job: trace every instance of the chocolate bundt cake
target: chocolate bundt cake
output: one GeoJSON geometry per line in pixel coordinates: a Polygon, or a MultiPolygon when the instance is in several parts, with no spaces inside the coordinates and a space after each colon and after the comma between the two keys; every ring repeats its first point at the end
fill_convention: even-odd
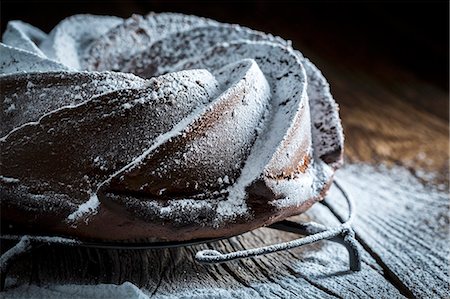
{"type": "Polygon", "coordinates": [[[2,223],[33,233],[65,235],[88,239],[115,240],[184,240],[235,235],[303,212],[323,197],[331,182],[334,172],[342,164],[343,136],[337,106],[330,93],[328,84],[317,68],[288,42],[280,38],[236,25],[224,24],[209,19],[172,13],[151,14],[127,19],[105,16],[77,15],[65,19],[48,34],[22,21],[9,22],[0,45],[1,117],[1,165],[0,190],[2,223]]]}

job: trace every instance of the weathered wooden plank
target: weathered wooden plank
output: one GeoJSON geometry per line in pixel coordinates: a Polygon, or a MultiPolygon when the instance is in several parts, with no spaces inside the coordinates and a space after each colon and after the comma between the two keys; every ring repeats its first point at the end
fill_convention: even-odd
{"type": "MultiPolygon", "coordinates": [[[[338,172],[337,177],[341,183],[355,199],[356,203],[357,216],[354,226],[358,238],[377,260],[384,269],[389,278],[395,282],[405,293],[420,298],[450,298],[450,292],[448,283],[449,273],[450,242],[449,237],[449,200],[447,191],[439,191],[433,186],[425,186],[406,169],[397,167],[390,169],[382,168],[377,170],[371,166],[353,165],[338,172]]],[[[339,216],[343,216],[346,207],[340,204],[339,193],[332,189],[329,205],[339,216]]]]}

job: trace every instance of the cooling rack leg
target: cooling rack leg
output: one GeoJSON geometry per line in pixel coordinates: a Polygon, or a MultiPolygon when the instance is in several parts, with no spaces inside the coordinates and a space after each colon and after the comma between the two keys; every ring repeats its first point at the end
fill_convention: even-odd
{"type": "Polygon", "coordinates": [[[349,254],[349,260],[350,270],[355,271],[360,271],[361,269],[361,257],[359,248],[355,238],[355,234],[353,230],[350,228],[346,228],[342,231],[341,235],[343,240],[343,244],[346,248],[349,254]]]}
{"type": "Polygon", "coordinates": [[[3,291],[5,287],[5,283],[7,274],[13,263],[24,255],[32,249],[32,243],[28,236],[23,236],[18,243],[1,255],[0,260],[0,291],[3,291]]]}

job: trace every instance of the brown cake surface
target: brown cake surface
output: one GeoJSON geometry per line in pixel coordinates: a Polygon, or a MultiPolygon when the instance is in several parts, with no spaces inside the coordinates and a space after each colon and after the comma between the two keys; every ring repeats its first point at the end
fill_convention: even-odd
{"type": "Polygon", "coordinates": [[[184,240],[235,235],[301,213],[323,197],[331,182],[334,171],[342,164],[343,136],[337,106],[330,93],[328,84],[316,67],[283,39],[236,25],[224,24],[199,17],[168,13],[152,14],[124,19],[115,17],[78,15],[65,19],[48,34],[28,24],[18,21],[10,21],[0,45],[1,119],[1,167],[0,188],[2,221],[26,231],[107,240],[184,240]]]}

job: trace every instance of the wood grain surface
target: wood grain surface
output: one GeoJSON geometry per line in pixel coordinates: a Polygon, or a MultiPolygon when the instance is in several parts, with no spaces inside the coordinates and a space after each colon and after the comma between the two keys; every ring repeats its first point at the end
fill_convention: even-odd
{"type": "MultiPolygon", "coordinates": [[[[391,281],[408,297],[431,298],[448,298],[450,294],[448,288],[448,257],[450,256],[448,220],[449,203],[447,194],[443,192],[431,196],[429,187],[421,185],[420,181],[412,179],[408,181],[397,181],[396,177],[405,175],[406,170],[396,168],[387,178],[385,173],[375,175],[371,172],[364,171],[364,167],[353,167],[353,172],[357,171],[359,175],[349,175],[349,167],[342,172],[340,181],[344,188],[351,190],[356,203],[357,215],[354,225],[360,244],[364,247],[383,269],[386,276],[391,281]]],[[[347,207],[341,204],[340,194],[332,190],[327,200],[332,211],[336,213],[339,219],[345,217],[347,207]]]]}
{"type": "MultiPolygon", "coordinates": [[[[221,242],[176,249],[146,250],[111,250],[59,247],[41,247],[16,264],[10,273],[21,283],[45,284],[50,282],[91,284],[106,283],[120,284],[127,281],[144,288],[152,295],[159,298],[179,297],[196,295],[201,298],[219,297],[244,298],[362,298],[366,297],[381,298],[415,297],[420,298],[449,298],[448,279],[448,196],[427,198],[427,187],[440,186],[448,191],[449,136],[448,117],[448,93],[403,71],[383,65],[369,71],[312,57],[330,82],[332,92],[339,104],[346,137],[346,164],[363,163],[375,165],[401,166],[414,175],[421,187],[403,186],[401,200],[386,196],[382,189],[394,187],[397,181],[392,180],[392,186],[369,185],[362,174],[361,180],[345,180],[346,169],[336,176],[344,180],[344,185],[356,188],[358,215],[354,226],[363,256],[362,272],[348,272],[348,257],[344,247],[326,241],[304,248],[218,265],[198,265],[192,258],[198,250],[210,248],[225,252],[265,245],[294,239],[296,235],[263,228],[221,242]],[[369,201],[365,191],[373,195],[369,201]],[[432,172],[433,177],[421,175],[432,172]]],[[[336,192],[332,190],[326,206],[319,204],[297,219],[315,221],[331,225],[338,223],[345,212],[336,192]]]]}

